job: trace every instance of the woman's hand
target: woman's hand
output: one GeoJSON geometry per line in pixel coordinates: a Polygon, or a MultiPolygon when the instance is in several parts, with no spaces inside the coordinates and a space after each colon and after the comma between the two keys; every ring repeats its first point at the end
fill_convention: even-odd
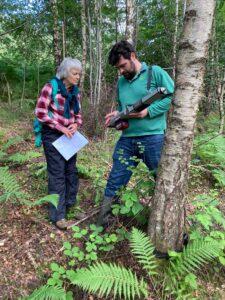
{"type": "Polygon", "coordinates": [[[112,117],[113,117],[119,113],[118,111],[114,111],[110,113],[108,113],[105,117],[105,125],[107,126],[109,123],[112,117]]]}
{"type": "Polygon", "coordinates": [[[67,128],[68,127],[63,127],[62,126],[61,131],[66,137],[71,138],[72,138],[73,134],[70,132],[69,127],[67,128]]]}
{"type": "Polygon", "coordinates": [[[70,132],[72,135],[76,132],[78,127],[77,123],[76,123],[69,125],[68,128],[70,132]]]}

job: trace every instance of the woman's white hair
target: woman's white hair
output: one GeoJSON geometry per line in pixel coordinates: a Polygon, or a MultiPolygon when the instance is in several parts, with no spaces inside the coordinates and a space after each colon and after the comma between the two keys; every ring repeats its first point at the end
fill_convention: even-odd
{"type": "Polygon", "coordinates": [[[72,59],[74,58],[66,57],[61,63],[57,69],[56,76],[59,79],[63,79],[67,77],[69,73],[69,72],[72,68],[77,69],[81,71],[82,71],[82,66],[81,62],[77,59],[72,59]]]}

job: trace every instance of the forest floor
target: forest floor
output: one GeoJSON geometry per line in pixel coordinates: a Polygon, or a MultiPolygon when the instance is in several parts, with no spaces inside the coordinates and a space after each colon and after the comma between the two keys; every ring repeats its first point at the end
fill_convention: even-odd
{"type": "MultiPolygon", "coordinates": [[[[49,223],[47,217],[47,205],[41,205],[31,208],[17,203],[5,202],[0,205],[0,298],[2,300],[12,299],[12,300],[25,298],[36,288],[46,283],[51,273],[49,266],[52,261],[62,265],[66,265],[66,258],[63,254],[63,241],[72,241],[72,230],[62,231],[58,230],[55,226],[49,223]]],[[[199,280],[202,284],[201,298],[196,295],[196,299],[225,299],[225,270],[222,268],[220,274],[214,272],[206,267],[200,276],[199,280]]],[[[15,125],[6,127],[0,124],[1,140],[6,140],[21,134],[21,131],[28,138],[24,141],[10,147],[7,151],[8,154],[19,153],[25,150],[34,150],[34,140],[31,138],[32,128],[25,123],[21,122],[15,129],[15,125]]],[[[32,169],[29,163],[21,164],[10,164],[10,170],[16,177],[18,182],[23,188],[23,192],[27,192],[37,198],[40,185],[44,185],[44,190],[48,189],[46,180],[40,182],[38,188],[32,173],[32,169]]],[[[116,261],[137,270],[138,268],[133,258],[129,253],[127,242],[123,241],[112,251],[106,254],[103,260],[112,262],[116,261]]],[[[91,212],[96,207],[93,200],[95,191],[92,188],[92,183],[87,179],[81,179],[80,184],[80,190],[88,190],[87,196],[79,201],[81,210],[85,212],[91,212]]],[[[190,187],[190,198],[199,193],[206,191],[211,188],[211,181],[209,177],[205,175],[204,180],[205,181],[190,187]]],[[[103,299],[98,297],[91,295],[74,288],[75,299],[80,300],[90,300],[103,299]]],[[[95,216],[80,224],[87,227],[87,224],[95,223],[95,216]]],[[[119,225],[124,224],[124,220],[120,220],[120,222],[116,222],[113,227],[108,230],[113,231],[119,225]]],[[[41,161],[45,161],[43,156],[33,160],[32,164],[37,164],[41,161]]],[[[133,225],[132,220],[125,220],[127,229],[133,225]]],[[[154,297],[149,299],[161,300],[154,297]]],[[[113,299],[110,296],[106,299],[113,299]]]]}

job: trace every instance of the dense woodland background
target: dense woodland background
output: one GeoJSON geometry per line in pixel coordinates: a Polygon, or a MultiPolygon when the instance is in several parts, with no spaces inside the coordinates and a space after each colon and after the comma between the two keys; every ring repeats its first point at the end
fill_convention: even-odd
{"type": "MultiPolygon", "coordinates": [[[[0,92],[1,102],[19,102],[21,106],[34,105],[41,86],[54,75],[55,67],[64,56],[78,57],[84,64],[85,68],[81,84],[83,92],[83,113],[89,115],[90,111],[100,114],[103,108],[106,112],[112,106],[115,99],[115,83],[117,79],[116,72],[108,65],[107,58],[109,50],[116,41],[126,38],[130,34],[136,46],[139,59],[150,64],[157,64],[164,68],[173,76],[175,75],[175,59],[177,51],[179,37],[182,29],[186,1],[134,1],[135,10],[131,12],[132,32],[130,33],[130,23],[126,23],[126,1],[76,1],[72,0],[56,1],[8,1],[2,0],[0,6],[1,14],[0,25],[1,35],[0,64],[0,81],[1,87],[0,92]]],[[[206,115],[213,109],[217,109],[219,101],[219,90],[224,78],[224,32],[225,28],[224,19],[225,10],[224,1],[217,1],[216,11],[210,48],[210,55],[207,64],[207,73],[205,79],[205,96],[201,104],[201,111],[206,115]]],[[[89,130],[96,132],[99,122],[95,115],[85,123],[91,122],[89,130]]]]}
{"type": "MultiPolygon", "coordinates": [[[[110,167],[112,151],[119,133],[104,128],[104,115],[115,107],[117,71],[108,64],[108,54],[113,44],[124,38],[134,43],[140,61],[161,66],[176,80],[178,75],[176,65],[177,57],[182,55],[180,40],[185,22],[186,9],[192,1],[200,11],[202,6],[191,0],[51,0],[46,1],[24,0],[1,0],[0,5],[0,188],[0,251],[2,258],[0,265],[0,299],[25,299],[36,288],[47,283],[52,289],[46,286],[28,299],[58,299],[113,299],[106,293],[108,286],[103,284],[101,294],[79,282],[83,278],[88,286],[88,278],[94,282],[94,275],[105,278],[110,274],[115,275],[115,285],[120,286],[120,282],[127,279],[127,289],[133,286],[141,295],[139,299],[199,299],[225,299],[225,260],[224,256],[225,224],[224,220],[225,158],[224,123],[225,51],[225,2],[220,0],[216,2],[208,55],[203,62],[206,68],[195,128],[194,146],[190,141],[191,157],[186,158],[190,168],[185,208],[186,229],[190,240],[186,256],[170,252],[175,264],[148,262],[153,253],[141,233],[134,230],[130,239],[131,226],[135,226],[146,233],[149,212],[145,205],[151,197],[154,183],[144,166],[140,164],[126,190],[122,191],[120,207],[115,207],[116,223],[105,233],[98,232],[94,226],[95,220],[91,217],[73,230],[76,232],[60,232],[48,223],[45,204],[47,191],[46,166],[42,150],[35,150],[32,129],[34,109],[40,89],[54,75],[57,66],[64,57],[75,57],[82,61],[84,67],[80,84],[84,122],[82,130],[90,141],[89,145],[78,155],[78,169],[81,181],[77,207],[69,217],[72,220],[77,211],[93,213],[100,202],[110,167]],[[97,268],[86,274],[74,274],[69,271],[89,266],[98,261],[119,263],[130,268],[148,282],[148,287],[121,270],[97,268]],[[132,255],[138,252],[147,267],[140,268],[132,255]],[[144,248],[132,248],[136,243],[144,248]],[[200,271],[193,271],[197,264],[200,271]],[[211,263],[205,266],[202,261],[211,263]]],[[[117,295],[114,299],[134,299],[124,292],[122,298],[117,295]]],[[[171,169],[171,178],[175,175],[171,169]]]]}

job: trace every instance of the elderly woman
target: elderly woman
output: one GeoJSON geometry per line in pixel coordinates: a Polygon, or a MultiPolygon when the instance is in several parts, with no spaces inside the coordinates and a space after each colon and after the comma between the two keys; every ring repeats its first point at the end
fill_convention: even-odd
{"type": "Polygon", "coordinates": [[[52,144],[54,141],[64,134],[69,138],[75,133],[82,123],[82,119],[80,111],[80,97],[77,85],[78,85],[82,68],[80,61],[76,59],[69,58],[65,58],[59,66],[55,77],[49,83],[45,84],[41,92],[36,106],[35,113],[38,119],[42,124],[42,140],[47,163],[48,179],[48,190],[49,194],[59,194],[59,202],[57,208],[50,204],[49,205],[49,218],[59,229],[66,230],[68,223],[65,218],[66,216],[66,211],[75,204],[77,192],[78,192],[78,178],[76,166],[76,155],[75,155],[67,161],[63,157],[55,148],[52,144]],[[54,93],[55,85],[57,86],[55,94],[54,93]]]}

